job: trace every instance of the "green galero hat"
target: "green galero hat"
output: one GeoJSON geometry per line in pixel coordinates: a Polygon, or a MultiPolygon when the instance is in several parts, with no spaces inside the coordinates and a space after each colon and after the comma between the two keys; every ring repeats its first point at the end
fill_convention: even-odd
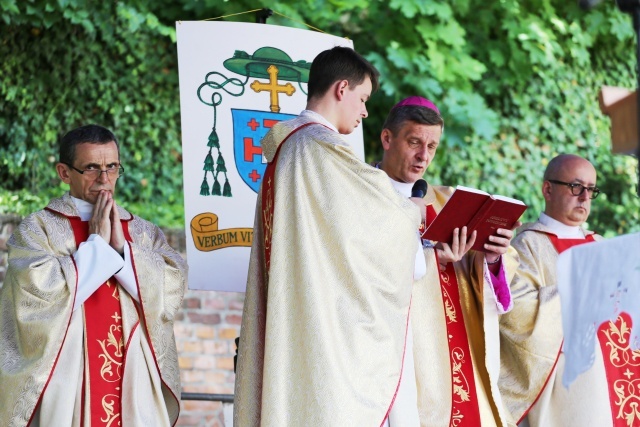
{"type": "Polygon", "coordinates": [[[241,75],[259,78],[270,78],[267,69],[270,65],[275,65],[278,69],[278,80],[301,82],[308,83],[311,64],[303,60],[293,62],[289,55],[279,49],[271,47],[263,47],[256,50],[252,56],[243,51],[236,50],[232,58],[225,60],[223,64],[226,69],[241,75]]]}

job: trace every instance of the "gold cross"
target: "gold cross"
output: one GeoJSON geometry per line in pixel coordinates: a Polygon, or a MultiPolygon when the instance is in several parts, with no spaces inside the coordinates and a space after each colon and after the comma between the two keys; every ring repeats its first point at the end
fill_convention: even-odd
{"type": "Polygon", "coordinates": [[[284,85],[279,85],[277,77],[279,71],[277,67],[271,64],[267,69],[270,79],[269,83],[262,83],[256,80],[249,86],[257,93],[263,91],[270,91],[270,111],[276,113],[280,112],[278,93],[285,93],[290,97],[295,91],[295,89],[291,83],[287,83],[284,85]]]}

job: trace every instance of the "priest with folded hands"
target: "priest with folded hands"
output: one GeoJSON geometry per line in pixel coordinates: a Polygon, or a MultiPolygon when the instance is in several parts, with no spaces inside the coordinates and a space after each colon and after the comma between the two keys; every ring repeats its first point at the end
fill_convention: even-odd
{"type": "Polygon", "coordinates": [[[177,422],[180,406],[180,377],[173,326],[186,286],[186,263],[179,254],[169,246],[162,232],[156,225],[131,214],[116,203],[115,190],[119,177],[124,174],[118,141],[111,131],[99,125],[86,125],[70,131],[61,139],[59,163],[55,166],[60,179],[70,187],[69,192],[50,201],[45,208],[26,217],[10,238],[7,274],[0,295],[0,425],[12,427],[34,426],[172,426],[177,422]]]}

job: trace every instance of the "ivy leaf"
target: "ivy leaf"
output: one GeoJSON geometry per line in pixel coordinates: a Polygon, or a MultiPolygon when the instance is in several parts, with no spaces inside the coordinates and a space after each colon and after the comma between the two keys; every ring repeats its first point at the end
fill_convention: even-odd
{"type": "Polygon", "coordinates": [[[419,13],[425,13],[426,10],[425,7],[426,2],[423,0],[390,0],[389,7],[393,10],[399,10],[405,17],[409,18],[413,18],[419,13]]]}
{"type": "MultiPolygon", "coordinates": [[[[4,12],[12,13],[17,15],[20,11],[17,5],[17,1],[15,0],[0,0],[0,9],[4,12]]],[[[5,16],[3,12],[3,17],[5,16]]]]}
{"type": "Polygon", "coordinates": [[[453,13],[451,7],[445,2],[431,1],[429,2],[423,2],[424,6],[424,14],[430,16],[434,16],[438,18],[443,21],[448,21],[453,17],[453,13]]]}

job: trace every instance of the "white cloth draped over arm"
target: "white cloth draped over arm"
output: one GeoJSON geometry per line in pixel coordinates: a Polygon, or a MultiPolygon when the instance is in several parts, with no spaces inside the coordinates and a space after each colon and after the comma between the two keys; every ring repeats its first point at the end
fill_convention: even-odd
{"type": "Polygon", "coordinates": [[[97,234],[92,234],[85,242],[81,243],[77,251],[73,256],[76,265],[78,277],[76,296],[74,304],[74,311],[82,305],[106,280],[115,275],[118,280],[134,299],[139,300],[135,279],[131,262],[129,245],[125,242],[125,259],[97,234]]]}
{"type": "Polygon", "coordinates": [[[125,240],[124,251],[124,265],[121,270],[116,273],[115,277],[118,281],[125,289],[133,299],[139,302],[139,298],[136,280],[134,273],[131,257],[131,250],[129,244],[125,240]]]}
{"type": "MultiPolygon", "coordinates": [[[[97,234],[92,234],[85,242],[81,243],[74,257],[78,273],[78,281],[76,297],[74,305],[74,311],[79,307],[109,278],[114,275],[120,284],[125,288],[132,298],[139,302],[138,292],[130,256],[131,252],[129,244],[125,240],[124,251],[124,258],[97,234]]],[[[91,219],[93,215],[93,205],[81,199],[71,197],[83,222],[91,219]]]]}

